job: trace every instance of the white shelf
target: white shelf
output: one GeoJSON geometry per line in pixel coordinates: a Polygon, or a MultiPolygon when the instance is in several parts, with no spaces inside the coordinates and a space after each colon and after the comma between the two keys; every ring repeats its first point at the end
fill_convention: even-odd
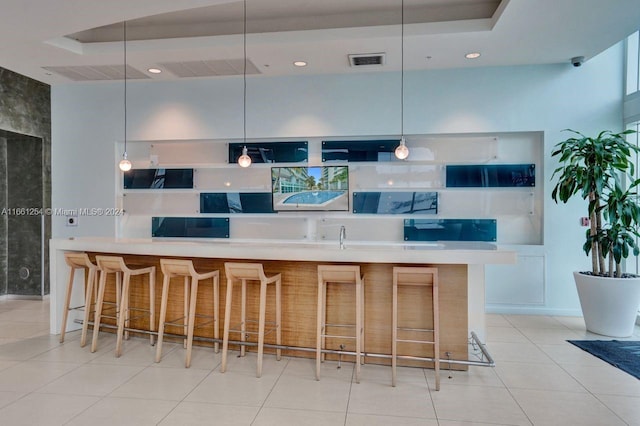
{"type": "MultiPolygon", "coordinates": [[[[539,176],[535,187],[501,188],[446,188],[446,164],[486,164],[533,163],[539,171],[543,170],[543,152],[542,135],[538,132],[492,135],[409,135],[406,140],[411,152],[408,160],[373,162],[320,161],[322,140],[390,139],[387,135],[367,138],[285,138],[281,142],[308,140],[309,162],[254,164],[245,169],[228,162],[228,143],[236,143],[240,140],[196,140],[130,141],[127,152],[136,169],[174,168],[194,168],[194,189],[122,189],[122,173],[118,176],[117,202],[128,213],[119,220],[119,236],[150,236],[150,216],[230,217],[231,235],[235,238],[251,238],[259,234],[270,240],[284,234],[296,239],[312,235],[318,239],[332,239],[341,225],[347,226],[350,237],[366,240],[403,241],[403,220],[407,218],[430,219],[496,219],[498,223],[498,242],[502,244],[542,244],[544,183],[539,176]],[[336,212],[282,212],[275,214],[200,214],[200,194],[204,192],[231,193],[256,192],[271,193],[271,167],[316,167],[320,166],[349,166],[350,211],[336,212]],[[378,192],[383,191],[438,192],[438,215],[392,215],[352,214],[352,193],[357,192],[378,192]]],[[[267,142],[267,140],[251,140],[250,142],[267,142]]]]}

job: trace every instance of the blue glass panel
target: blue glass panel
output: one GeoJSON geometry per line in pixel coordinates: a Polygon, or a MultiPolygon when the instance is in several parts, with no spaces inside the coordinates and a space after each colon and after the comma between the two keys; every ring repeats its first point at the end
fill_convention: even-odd
{"type": "Polygon", "coordinates": [[[438,198],[437,192],[358,192],[353,194],[353,213],[360,214],[437,214],[438,198]]]}
{"type": "Polygon", "coordinates": [[[236,163],[242,153],[243,147],[247,147],[247,153],[251,158],[253,163],[272,163],[295,162],[308,162],[308,142],[304,141],[297,141],[295,142],[271,142],[249,143],[229,143],[229,163],[236,163]]]}
{"type": "Polygon", "coordinates": [[[174,217],[152,217],[152,237],[174,237],[197,238],[229,238],[229,218],[196,218],[174,217]]]}
{"type": "Polygon", "coordinates": [[[492,219],[405,219],[404,224],[404,237],[405,241],[486,241],[495,242],[497,237],[497,221],[492,219]]]}
{"type": "Polygon", "coordinates": [[[272,193],[200,193],[200,213],[274,213],[272,206],[272,193]]]}
{"type": "Polygon", "coordinates": [[[229,213],[229,205],[226,193],[200,193],[200,213],[229,213]]]}
{"type": "Polygon", "coordinates": [[[395,159],[394,152],[399,143],[399,140],[372,140],[367,141],[322,141],[322,162],[331,161],[366,162],[387,161],[391,161],[395,159]]]}
{"type": "Polygon", "coordinates": [[[535,164],[501,164],[499,165],[446,165],[446,187],[531,187],[535,186],[535,164]]]}
{"type": "Polygon", "coordinates": [[[133,169],[124,173],[124,189],[182,189],[193,188],[193,169],[133,169]]]}
{"type": "Polygon", "coordinates": [[[272,208],[272,193],[240,193],[239,198],[243,213],[275,213],[272,208]]]}

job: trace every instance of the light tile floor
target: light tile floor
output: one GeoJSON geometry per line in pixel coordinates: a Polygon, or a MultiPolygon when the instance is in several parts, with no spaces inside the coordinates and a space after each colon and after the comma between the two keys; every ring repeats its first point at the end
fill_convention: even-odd
{"type": "MultiPolygon", "coordinates": [[[[1,300],[0,305],[0,424],[4,426],[23,425],[306,425],[574,425],[640,425],[640,381],[567,343],[565,339],[603,339],[585,331],[581,318],[538,316],[488,315],[488,346],[497,363],[495,368],[473,367],[467,372],[443,372],[441,392],[435,392],[433,371],[413,368],[400,368],[397,388],[390,387],[390,367],[364,365],[360,384],[355,384],[353,364],[343,363],[340,370],[335,362],[324,363],[321,381],[314,380],[314,360],[290,358],[277,362],[273,356],[266,355],[262,379],[255,378],[255,358],[251,353],[245,358],[230,357],[227,374],[219,373],[220,357],[210,348],[195,348],[191,368],[183,368],[184,352],[181,345],[167,344],[160,364],[153,363],[154,348],[150,347],[147,339],[132,339],[125,343],[123,357],[113,357],[115,338],[103,333],[98,351],[92,355],[88,347],[80,348],[78,332],[69,333],[65,344],[48,334],[48,302],[1,300]]],[[[640,328],[636,327],[634,340],[640,340],[640,328]]]]}

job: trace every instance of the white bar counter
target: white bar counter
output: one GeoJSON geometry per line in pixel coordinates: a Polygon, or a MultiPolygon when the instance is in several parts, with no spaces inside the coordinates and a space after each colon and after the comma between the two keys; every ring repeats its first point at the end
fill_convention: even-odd
{"type": "MultiPolygon", "coordinates": [[[[512,264],[516,262],[516,255],[514,251],[500,250],[492,243],[382,243],[347,241],[343,250],[336,241],[323,242],[279,240],[242,241],[238,240],[220,240],[132,239],[100,238],[85,237],[72,239],[51,239],[50,244],[50,333],[55,334],[60,332],[61,314],[69,271],[64,259],[64,251],[77,251],[152,256],[156,257],[167,256],[201,258],[288,261],[339,262],[430,265],[435,264],[450,264],[467,265],[468,305],[468,332],[475,331],[482,341],[486,341],[485,318],[485,291],[484,264],[512,264]]],[[[80,286],[75,284],[72,305],[82,305],[80,286]]],[[[68,330],[78,329],[79,325],[69,321],[68,330]]],[[[83,277],[77,275],[78,285],[83,277]]]]}

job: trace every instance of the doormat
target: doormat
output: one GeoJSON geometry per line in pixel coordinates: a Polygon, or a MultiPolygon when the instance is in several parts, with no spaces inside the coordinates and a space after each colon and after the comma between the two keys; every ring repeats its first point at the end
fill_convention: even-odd
{"type": "Polygon", "coordinates": [[[594,340],[568,340],[568,342],[599,358],[639,379],[640,379],[640,341],[622,341],[614,340],[610,341],[594,340]]]}

